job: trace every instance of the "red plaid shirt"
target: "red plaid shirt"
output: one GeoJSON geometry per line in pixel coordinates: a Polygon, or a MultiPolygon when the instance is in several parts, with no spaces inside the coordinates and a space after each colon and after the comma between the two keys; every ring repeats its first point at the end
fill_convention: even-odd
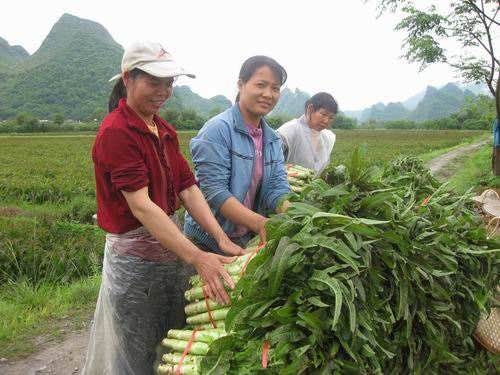
{"type": "Polygon", "coordinates": [[[97,211],[98,223],[101,228],[110,233],[123,233],[137,228],[142,225],[133,215],[121,191],[134,192],[148,185],[150,199],[169,215],[173,214],[179,206],[178,194],[196,183],[195,179],[186,161],[180,151],[176,132],[173,127],[164,120],[155,115],[154,120],[157,125],[159,134],[158,138],[150,131],[145,123],[126,103],[125,99],[121,99],[117,109],[105,117],[100,127],[93,145],[92,154],[94,165],[96,184],[97,211]]]}

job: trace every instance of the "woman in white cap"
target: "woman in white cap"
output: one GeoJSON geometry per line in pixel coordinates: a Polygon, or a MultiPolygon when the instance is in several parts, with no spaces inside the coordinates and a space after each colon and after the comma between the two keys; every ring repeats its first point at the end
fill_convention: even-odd
{"type": "Polygon", "coordinates": [[[179,149],[178,140],[174,128],[157,115],[158,111],[171,95],[174,78],[180,75],[195,77],[184,71],[161,45],[156,43],[135,43],[124,52],[122,63],[122,73],[114,77],[119,79],[110,97],[110,112],[103,120],[96,137],[92,152],[96,179],[97,219],[99,226],[107,232],[101,285],[83,374],[106,374],[135,375],[152,373],[156,345],[168,329],[183,326],[183,295],[190,272],[188,267],[194,267],[206,284],[206,291],[209,297],[220,302],[230,302],[222,281],[234,288],[233,281],[222,266],[234,259],[200,250],[182,234],[176,221],[175,212],[181,202],[193,218],[216,239],[221,252],[230,255],[242,255],[243,249],[231,242],[217,222],[196,183],[195,179],[179,149]]]}

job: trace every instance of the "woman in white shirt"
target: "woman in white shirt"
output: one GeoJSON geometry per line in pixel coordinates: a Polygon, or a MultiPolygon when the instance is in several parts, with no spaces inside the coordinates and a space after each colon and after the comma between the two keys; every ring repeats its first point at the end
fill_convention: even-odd
{"type": "Polygon", "coordinates": [[[292,120],[282,125],[277,131],[281,138],[284,156],[287,163],[297,164],[315,171],[317,176],[328,166],[336,137],[335,135],[329,128],[333,122],[338,111],[338,105],[332,95],[324,92],[320,92],[311,97],[305,104],[305,113],[300,118],[292,120]]]}

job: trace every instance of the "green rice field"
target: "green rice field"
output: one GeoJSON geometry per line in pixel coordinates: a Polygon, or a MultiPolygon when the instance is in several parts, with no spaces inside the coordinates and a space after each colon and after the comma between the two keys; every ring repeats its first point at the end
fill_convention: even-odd
{"type": "MultiPolygon", "coordinates": [[[[29,136],[0,136],[0,166],[0,201],[18,205],[25,203],[34,204],[65,204],[78,199],[94,198],[94,188],[92,164],[90,153],[94,135],[85,135],[29,136]]],[[[354,148],[359,145],[364,145],[369,163],[377,163],[389,160],[399,155],[421,155],[441,149],[445,149],[464,142],[468,142],[481,136],[485,132],[469,131],[421,131],[367,130],[345,131],[338,130],[333,156],[333,163],[345,163],[354,148]]],[[[194,132],[179,132],[180,147],[189,160],[188,143],[194,132]]]]}

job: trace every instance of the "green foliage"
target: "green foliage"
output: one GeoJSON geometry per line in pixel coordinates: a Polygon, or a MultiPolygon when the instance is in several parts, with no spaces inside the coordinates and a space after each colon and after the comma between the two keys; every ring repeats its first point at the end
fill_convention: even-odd
{"type": "Polygon", "coordinates": [[[22,127],[28,131],[33,131],[37,130],[39,124],[39,120],[37,119],[29,113],[25,112],[22,112],[17,115],[15,119],[15,123],[20,127],[22,127]]]}
{"type": "Polygon", "coordinates": [[[332,125],[332,128],[337,129],[353,129],[357,127],[357,120],[352,118],[348,117],[341,113],[338,113],[332,125]]]}
{"type": "Polygon", "coordinates": [[[67,222],[51,222],[28,218],[0,218],[0,283],[24,281],[32,285],[37,285],[43,282],[56,283],[63,283],[94,274],[99,270],[102,260],[104,241],[104,234],[97,226],[71,223],[67,222]]]}
{"type": "Polygon", "coordinates": [[[63,124],[64,122],[64,116],[60,113],[56,113],[53,118],[53,122],[55,125],[59,125],[59,126],[63,124]]]}
{"type": "Polygon", "coordinates": [[[267,116],[266,119],[267,123],[274,129],[278,129],[280,126],[289,121],[293,118],[292,117],[281,115],[270,115],[272,116],[267,116]]]}
{"type": "Polygon", "coordinates": [[[315,180],[298,195],[290,196],[292,203],[286,214],[274,216],[267,224],[267,245],[249,264],[232,295],[232,306],[226,318],[227,337],[214,342],[206,359],[202,364],[202,372],[235,374],[263,372],[271,374],[354,373],[364,374],[379,373],[467,373],[480,369],[493,373],[500,369],[498,359],[477,349],[470,337],[482,312],[489,310],[498,280],[500,242],[486,239],[479,217],[474,213],[470,197],[453,194],[440,185],[417,158],[401,158],[382,168],[368,167],[359,153],[354,153],[350,166],[327,175],[325,180],[315,180]],[[268,368],[264,370],[259,362],[265,340],[270,344],[268,368]]]}
{"type": "Polygon", "coordinates": [[[484,95],[480,95],[474,100],[470,99],[466,100],[465,104],[459,112],[455,114],[457,121],[462,124],[461,129],[490,129],[495,117],[495,103],[493,99],[484,95]]]}
{"type": "Polygon", "coordinates": [[[17,121],[10,120],[2,121],[0,123],[0,133],[54,133],[87,132],[95,133],[99,127],[99,123],[95,121],[85,123],[72,121],[66,121],[59,125],[53,122],[46,120],[41,121],[32,118],[27,122],[23,122],[19,125],[17,121]]]}
{"type": "Polygon", "coordinates": [[[198,115],[196,111],[192,109],[182,110],[170,109],[170,104],[165,111],[161,112],[161,116],[165,119],[171,124],[178,130],[195,130],[200,129],[207,120],[207,118],[202,117],[198,115]]]}
{"type": "Polygon", "coordinates": [[[496,189],[500,188],[500,177],[492,175],[491,164],[492,145],[486,145],[471,156],[468,156],[463,166],[460,167],[450,180],[450,187],[459,192],[465,192],[472,189],[480,194],[486,189],[496,189]]]}
{"type": "Polygon", "coordinates": [[[50,283],[43,283],[35,286],[23,281],[13,284],[9,283],[0,286],[0,314],[2,318],[0,324],[0,356],[14,360],[18,357],[25,357],[34,351],[41,350],[36,345],[44,345],[33,338],[53,340],[66,331],[78,330],[84,328],[93,309],[99,292],[100,276],[91,276],[69,284],[57,285],[50,283]],[[62,322],[59,328],[57,322],[62,322]]]}
{"type": "MultiPolygon", "coordinates": [[[[422,70],[430,64],[443,62],[448,64],[459,72],[466,81],[473,82],[484,82],[493,96],[500,103],[498,89],[500,82],[500,63],[498,55],[498,33],[500,4],[494,0],[487,0],[455,1],[445,5],[437,1],[427,2],[428,8],[423,10],[417,2],[409,0],[378,0],[380,13],[388,10],[402,9],[404,16],[395,29],[404,31],[408,34],[404,42],[405,50],[405,56],[408,60],[420,63],[422,70]],[[451,39],[459,44],[459,53],[445,47],[451,39]]],[[[500,116],[500,104],[497,107],[497,117],[500,116]]]]}

